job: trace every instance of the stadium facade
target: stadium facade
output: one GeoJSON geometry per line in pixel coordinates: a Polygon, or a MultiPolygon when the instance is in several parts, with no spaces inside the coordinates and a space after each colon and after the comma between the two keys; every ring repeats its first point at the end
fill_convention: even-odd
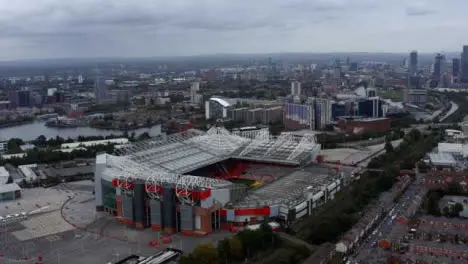
{"type": "Polygon", "coordinates": [[[170,233],[180,232],[187,235],[204,235],[230,226],[257,222],[267,218],[277,218],[288,221],[310,214],[314,208],[329,199],[346,183],[343,173],[324,171],[317,173],[318,166],[314,164],[321,147],[316,142],[315,135],[307,134],[299,136],[292,133],[286,132],[276,137],[271,136],[267,129],[258,130],[254,136],[250,130],[248,135],[230,133],[223,126],[215,126],[206,132],[194,129],[156,139],[134,143],[118,150],[117,155],[99,154],[96,159],[95,186],[97,210],[108,212],[125,224],[139,228],[150,228],[170,233]],[[255,189],[232,180],[248,177],[265,184],[255,189]]]}

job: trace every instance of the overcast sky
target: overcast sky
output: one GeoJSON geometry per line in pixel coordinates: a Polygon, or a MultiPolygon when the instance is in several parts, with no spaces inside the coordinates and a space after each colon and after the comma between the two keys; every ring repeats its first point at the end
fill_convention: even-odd
{"type": "Polygon", "coordinates": [[[294,0],[0,0],[0,59],[107,57],[127,57],[232,53],[307,52],[407,52],[414,49],[424,52],[461,51],[463,44],[468,44],[468,0],[462,0],[294,0]]]}

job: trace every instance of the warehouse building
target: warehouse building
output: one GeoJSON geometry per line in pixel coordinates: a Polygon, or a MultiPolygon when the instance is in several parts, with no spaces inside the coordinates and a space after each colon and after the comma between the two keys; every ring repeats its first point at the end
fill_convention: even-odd
{"type": "Polygon", "coordinates": [[[19,199],[21,198],[21,188],[15,183],[12,183],[8,184],[0,185],[0,201],[9,201],[19,199]]]}

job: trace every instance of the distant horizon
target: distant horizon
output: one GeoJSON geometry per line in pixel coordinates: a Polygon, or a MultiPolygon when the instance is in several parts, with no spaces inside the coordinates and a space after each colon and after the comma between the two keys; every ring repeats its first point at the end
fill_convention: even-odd
{"type": "Polygon", "coordinates": [[[258,0],[249,2],[228,0],[207,0],[202,2],[185,0],[170,1],[156,0],[149,1],[111,0],[96,1],[90,0],[69,1],[51,0],[17,0],[7,4],[6,0],[0,0],[6,3],[2,7],[0,50],[0,61],[63,59],[166,58],[221,55],[228,54],[252,56],[256,54],[277,54],[282,52],[320,54],[340,54],[350,52],[379,54],[405,54],[418,49],[422,55],[448,51],[456,53],[461,52],[463,45],[468,45],[468,20],[466,13],[468,2],[461,0],[436,1],[432,0],[405,1],[353,0],[258,0]]]}
{"type": "Polygon", "coordinates": [[[232,57],[238,56],[247,57],[268,57],[290,55],[332,55],[343,56],[350,55],[348,56],[357,55],[396,55],[409,56],[410,52],[415,51],[420,55],[427,56],[435,55],[439,53],[446,55],[455,55],[459,56],[462,52],[453,51],[441,52],[442,51],[434,52],[420,52],[416,49],[412,49],[407,52],[364,52],[366,51],[348,52],[341,51],[333,52],[305,52],[301,51],[295,52],[278,52],[256,53],[221,53],[182,55],[171,55],[149,56],[107,56],[97,57],[91,56],[77,57],[37,58],[0,59],[0,63],[42,62],[53,61],[65,61],[69,60],[74,61],[113,60],[151,60],[191,58],[216,57],[223,57],[221,56],[232,57]]]}

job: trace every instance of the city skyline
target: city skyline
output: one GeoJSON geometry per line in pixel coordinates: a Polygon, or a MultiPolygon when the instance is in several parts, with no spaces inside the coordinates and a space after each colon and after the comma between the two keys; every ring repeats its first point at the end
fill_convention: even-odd
{"type": "Polygon", "coordinates": [[[98,6],[95,1],[83,0],[70,3],[62,1],[37,1],[32,3],[22,0],[0,5],[3,12],[0,46],[0,60],[56,58],[84,58],[124,56],[130,57],[220,54],[298,52],[377,52],[404,53],[414,49],[420,53],[445,52],[457,52],[468,40],[465,33],[468,28],[463,10],[468,4],[460,0],[449,0],[442,3],[430,0],[409,3],[401,0],[394,2],[381,2],[374,0],[361,0],[357,1],[341,0],[326,1],[322,0],[307,1],[299,0],[285,2],[277,0],[248,2],[223,0],[219,1],[208,0],[200,3],[185,1],[100,1],[98,6]]]}

